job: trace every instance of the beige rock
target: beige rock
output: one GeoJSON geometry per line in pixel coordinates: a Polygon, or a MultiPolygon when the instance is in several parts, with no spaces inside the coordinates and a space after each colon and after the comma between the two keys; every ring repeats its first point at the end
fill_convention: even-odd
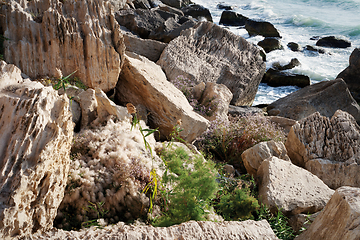
{"type": "Polygon", "coordinates": [[[0,18],[0,25],[3,30],[3,34],[8,40],[4,41],[4,55],[7,62],[15,64],[27,75],[31,78],[37,78],[41,76],[59,76],[59,70],[65,77],[75,71],[74,75],[89,87],[100,88],[106,92],[114,88],[119,76],[121,64],[121,56],[125,50],[122,34],[112,12],[113,7],[110,2],[98,0],[61,1],[57,0],[38,0],[30,1],[12,0],[1,8],[0,13],[4,17],[0,18]]]}
{"type": "Polygon", "coordinates": [[[284,129],[285,133],[288,134],[290,132],[291,128],[296,122],[295,120],[288,118],[277,116],[267,116],[268,119],[272,122],[277,124],[284,129]]]}
{"type": "Polygon", "coordinates": [[[168,79],[173,80],[182,75],[197,84],[201,82],[215,82],[227,86],[233,94],[232,105],[251,105],[256,94],[258,86],[265,71],[265,64],[261,58],[258,49],[243,38],[232,33],[210,22],[200,22],[192,28],[182,32],[180,36],[170,42],[161,55],[158,63],[164,70],[168,79]]]}
{"type": "Polygon", "coordinates": [[[229,240],[243,240],[247,239],[262,240],[273,240],[278,239],[275,235],[269,224],[266,220],[258,221],[248,220],[240,222],[236,221],[222,222],[199,222],[191,221],[176,225],[167,228],[163,227],[158,227],[135,225],[126,225],[123,223],[119,223],[113,226],[109,226],[102,229],[89,229],[80,232],[72,231],[54,230],[41,234],[43,235],[38,234],[32,237],[33,240],[42,239],[47,239],[51,240],[60,239],[95,239],[99,240],[106,239],[116,239],[120,240],[131,239],[149,239],[153,240],[168,239],[187,239],[210,240],[226,239],[229,240]]]}
{"type": "Polygon", "coordinates": [[[252,174],[250,175],[256,176],[257,171],[263,161],[273,156],[287,161],[291,161],[287,154],[286,148],[282,142],[276,142],[272,140],[265,142],[261,142],[250,148],[244,151],[241,156],[242,160],[247,171],[247,173],[252,174]]]}
{"type": "Polygon", "coordinates": [[[352,187],[345,186],[337,189],[324,209],[305,232],[298,236],[295,240],[306,240],[310,239],[325,240],[336,240],[340,239],[353,240],[358,240],[360,235],[360,189],[352,187]]]}
{"type": "Polygon", "coordinates": [[[194,112],[183,93],[167,80],[165,75],[158,65],[139,55],[127,51],[124,65],[116,89],[116,99],[121,103],[125,104],[129,102],[135,105],[140,104],[144,105],[150,113],[149,118],[149,125],[154,128],[159,128],[160,138],[164,139],[168,138],[178,120],[182,121],[181,129],[185,129],[180,133],[180,137],[189,142],[193,141],[197,137],[206,129],[209,123],[205,118],[194,112]]]}
{"type": "Polygon", "coordinates": [[[0,168],[1,172],[0,181],[0,239],[9,239],[16,236],[23,237],[41,230],[46,230],[51,228],[59,206],[63,198],[69,167],[69,156],[74,126],[69,108],[69,101],[65,95],[60,96],[50,87],[45,87],[41,84],[27,80],[21,80],[20,69],[1,61],[0,66],[1,71],[0,76],[0,168]]]}
{"type": "Polygon", "coordinates": [[[278,209],[287,214],[295,215],[301,213],[313,213],[322,210],[331,197],[334,191],[327,186],[316,176],[306,170],[296,166],[289,161],[285,161],[276,157],[272,157],[262,162],[257,172],[259,189],[259,198],[269,207],[272,212],[276,212],[278,209]]]}
{"type": "Polygon", "coordinates": [[[289,157],[294,164],[304,167],[319,177],[330,187],[335,189],[341,186],[348,185],[357,187],[360,186],[360,177],[358,173],[360,166],[360,150],[358,147],[360,143],[360,128],[353,117],[348,113],[338,110],[331,119],[326,118],[318,113],[315,113],[295,124],[292,128],[289,134],[285,145],[287,149],[289,157]]]}

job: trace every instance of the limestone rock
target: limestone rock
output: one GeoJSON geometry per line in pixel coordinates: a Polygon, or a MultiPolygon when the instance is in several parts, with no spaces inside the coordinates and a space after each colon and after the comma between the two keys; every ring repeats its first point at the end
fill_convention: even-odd
{"type": "Polygon", "coordinates": [[[199,222],[191,221],[176,225],[167,228],[163,227],[125,225],[123,222],[113,226],[108,226],[103,229],[99,229],[95,230],[89,229],[79,232],[73,231],[53,230],[42,235],[38,234],[32,237],[33,240],[42,239],[46,238],[50,240],[61,239],[95,239],[99,240],[112,239],[124,240],[129,239],[150,239],[154,240],[167,239],[195,239],[204,240],[213,239],[242,240],[252,239],[271,240],[279,239],[275,235],[269,224],[266,220],[259,221],[247,220],[248,221],[210,222],[199,222]]]}
{"type": "Polygon", "coordinates": [[[328,117],[332,117],[335,112],[339,109],[350,113],[360,123],[360,107],[352,97],[345,83],[342,79],[335,79],[337,80],[325,81],[311,85],[290,94],[272,103],[268,107],[268,114],[272,116],[279,116],[297,120],[304,118],[318,111],[322,115],[328,117]]]}
{"type": "Polygon", "coordinates": [[[230,115],[234,117],[238,116],[243,117],[245,117],[251,115],[255,115],[259,114],[263,116],[265,112],[260,108],[256,107],[241,106],[237,106],[231,105],[229,107],[229,112],[228,110],[229,115],[230,115]]]}
{"type": "Polygon", "coordinates": [[[0,169],[2,173],[0,177],[0,239],[7,239],[14,237],[24,237],[40,230],[47,230],[51,228],[58,208],[63,198],[69,167],[69,158],[74,126],[69,108],[69,101],[65,95],[60,96],[50,87],[43,87],[42,84],[21,79],[20,70],[12,65],[7,65],[3,60],[0,64],[0,150],[0,169]]]}
{"type": "Polygon", "coordinates": [[[360,178],[358,172],[360,169],[360,150],[358,147],[360,143],[360,128],[352,116],[345,112],[338,110],[331,119],[322,116],[318,113],[315,113],[295,124],[290,131],[285,145],[292,162],[307,169],[320,178],[330,187],[334,189],[346,185],[360,187],[360,178]]]}
{"type": "Polygon", "coordinates": [[[324,208],[326,204],[331,197],[334,191],[328,187],[316,176],[306,170],[296,166],[289,161],[285,161],[276,157],[272,157],[262,162],[258,170],[257,174],[259,181],[259,195],[263,202],[274,212],[281,209],[284,213],[294,215],[301,213],[313,213],[319,211],[324,208]]]}
{"type": "Polygon", "coordinates": [[[182,121],[181,129],[185,129],[179,134],[183,139],[189,142],[193,141],[197,137],[207,128],[209,123],[205,118],[194,112],[183,93],[167,80],[165,75],[158,65],[141,56],[137,55],[133,53],[127,52],[124,65],[116,89],[116,100],[123,104],[130,103],[135,105],[140,104],[144,105],[148,109],[150,125],[154,129],[158,127],[160,132],[160,138],[164,139],[168,138],[178,120],[182,121]]]}
{"type": "Polygon", "coordinates": [[[257,171],[263,161],[273,156],[287,161],[291,161],[287,154],[286,149],[283,143],[281,142],[276,142],[272,140],[265,142],[261,142],[250,148],[244,151],[241,156],[242,160],[247,171],[247,173],[252,174],[250,175],[256,176],[257,171]]]}
{"type": "Polygon", "coordinates": [[[57,76],[58,69],[66,76],[76,71],[75,75],[87,86],[100,88],[106,92],[114,88],[119,76],[121,64],[121,57],[125,48],[120,30],[112,12],[113,6],[109,1],[95,0],[64,1],[54,0],[40,0],[28,1],[12,0],[1,8],[0,13],[3,17],[0,21],[0,25],[4,33],[4,37],[11,40],[4,41],[5,60],[17,66],[27,75],[31,78],[37,78],[41,76],[57,76]]]}
{"type": "Polygon", "coordinates": [[[271,122],[275,123],[282,128],[283,128],[286,135],[290,132],[291,128],[296,122],[295,120],[287,118],[276,116],[267,116],[267,117],[271,122]]]}
{"type": "Polygon", "coordinates": [[[359,239],[360,233],[360,189],[346,186],[337,189],[324,209],[305,232],[298,236],[295,240],[306,240],[310,239],[327,240],[336,240],[340,239],[355,240],[359,239]]]}
{"type": "Polygon", "coordinates": [[[210,22],[199,22],[194,28],[183,31],[181,35],[169,43],[169,44],[164,50],[157,63],[161,66],[169,80],[176,79],[180,74],[184,76],[197,84],[201,82],[215,82],[227,86],[233,94],[233,98],[231,102],[234,105],[251,105],[256,94],[258,86],[265,71],[265,64],[260,57],[259,50],[254,46],[241,37],[234,34],[210,22]]]}

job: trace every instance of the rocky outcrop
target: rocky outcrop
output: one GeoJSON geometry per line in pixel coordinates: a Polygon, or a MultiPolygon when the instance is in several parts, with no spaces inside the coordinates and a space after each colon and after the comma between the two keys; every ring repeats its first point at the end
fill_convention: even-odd
{"type": "Polygon", "coordinates": [[[327,36],[329,37],[324,37],[319,39],[316,43],[316,46],[330,47],[333,48],[344,48],[351,47],[351,42],[347,40],[341,39],[334,36],[327,36]]]}
{"type": "Polygon", "coordinates": [[[19,69],[13,65],[7,64],[3,60],[0,64],[0,153],[0,169],[2,173],[0,177],[0,239],[7,239],[14,237],[23,237],[41,230],[47,230],[51,228],[58,208],[63,198],[69,167],[70,158],[69,158],[74,126],[69,108],[69,100],[65,95],[60,96],[50,87],[45,87],[41,84],[27,80],[22,80],[19,69]]]}
{"type": "Polygon", "coordinates": [[[0,21],[1,26],[7,39],[4,43],[5,55],[5,60],[16,65],[27,75],[31,78],[36,78],[40,76],[58,76],[59,70],[65,77],[76,70],[74,75],[89,87],[98,87],[106,92],[114,88],[119,77],[121,61],[121,57],[125,48],[119,27],[111,11],[113,7],[110,2],[98,0],[90,1],[86,0],[74,1],[41,0],[33,1],[10,1],[1,8],[0,14],[4,16],[0,21]]]}
{"type": "Polygon", "coordinates": [[[240,14],[233,11],[223,11],[219,22],[220,25],[237,26],[244,26],[248,18],[240,14]]]}
{"type": "Polygon", "coordinates": [[[290,72],[284,72],[271,68],[269,69],[268,69],[262,80],[262,82],[268,84],[268,85],[273,87],[284,86],[295,86],[303,88],[304,87],[309,86],[311,82],[309,77],[305,75],[289,73],[290,72]]]}
{"type": "Polygon", "coordinates": [[[346,83],[352,95],[355,99],[355,100],[360,101],[360,83],[359,85],[360,79],[360,50],[359,48],[355,48],[351,54],[349,60],[349,66],[340,73],[337,77],[338,78],[342,78],[346,83]]]}
{"type": "Polygon", "coordinates": [[[359,239],[360,233],[360,189],[346,186],[337,189],[324,209],[305,232],[298,236],[296,240],[318,239],[319,240],[335,240],[340,239],[355,240],[359,239]]]}
{"type": "Polygon", "coordinates": [[[245,27],[247,31],[250,36],[260,35],[264,37],[281,37],[277,29],[269,22],[263,21],[259,21],[248,19],[246,22],[245,27]]]}
{"type": "Polygon", "coordinates": [[[276,142],[272,140],[265,142],[261,142],[250,148],[246,150],[241,154],[241,158],[246,169],[248,173],[256,177],[257,171],[263,161],[273,156],[282,159],[286,161],[290,161],[290,159],[287,154],[286,148],[282,142],[276,142]]]}
{"type": "Polygon", "coordinates": [[[116,100],[123,104],[130,103],[135,105],[140,104],[145,105],[149,113],[150,126],[155,129],[156,127],[160,132],[160,138],[164,139],[168,138],[178,120],[182,121],[181,128],[185,129],[179,134],[183,139],[189,142],[193,141],[197,137],[207,128],[208,122],[205,118],[194,112],[183,93],[167,80],[165,75],[158,65],[141,56],[137,55],[133,53],[127,52],[124,65],[116,89],[116,100]]]}
{"type": "Polygon", "coordinates": [[[330,187],[334,189],[344,185],[360,187],[360,178],[358,173],[360,169],[360,151],[358,147],[360,143],[360,128],[352,116],[345,112],[338,110],[331,119],[320,115],[319,113],[315,113],[308,117],[300,121],[293,126],[289,134],[285,145],[292,162],[307,169],[320,178],[330,187]]]}
{"type": "Polygon", "coordinates": [[[265,38],[265,39],[259,42],[258,41],[258,46],[262,47],[266,53],[268,53],[275,50],[282,50],[283,48],[283,47],[280,40],[276,38],[265,38]]]}
{"type": "Polygon", "coordinates": [[[322,115],[328,117],[332,117],[335,112],[339,109],[350,113],[359,123],[360,119],[360,107],[352,97],[345,83],[342,79],[335,79],[337,80],[325,81],[311,85],[290,94],[272,103],[268,107],[268,114],[274,116],[279,116],[297,120],[304,118],[318,111],[322,115]]]}
{"type": "Polygon", "coordinates": [[[233,94],[232,105],[251,105],[256,94],[258,86],[265,71],[265,64],[260,57],[259,50],[254,46],[241,37],[234,34],[210,22],[200,22],[194,28],[183,31],[179,37],[170,42],[164,50],[157,63],[163,68],[169,80],[175,79],[182,74],[193,82],[197,83],[210,81],[223,84],[228,87],[233,94]]]}
{"type": "Polygon", "coordinates": [[[103,229],[91,230],[77,232],[73,231],[54,230],[42,235],[38,234],[32,237],[33,240],[46,238],[50,240],[61,239],[95,239],[99,240],[112,238],[121,240],[132,239],[151,239],[155,240],[166,239],[199,239],[203,240],[208,239],[217,239],[240,240],[252,239],[271,240],[279,239],[275,235],[269,224],[266,220],[258,221],[249,220],[240,222],[236,221],[222,222],[199,222],[191,221],[176,225],[167,228],[161,227],[126,225],[122,222],[112,226],[108,226],[103,229]]]}
{"type": "Polygon", "coordinates": [[[306,170],[296,166],[289,161],[285,161],[276,157],[272,157],[262,162],[257,172],[259,189],[259,196],[263,203],[264,203],[269,207],[272,212],[276,212],[280,210],[286,214],[295,215],[301,213],[313,213],[322,210],[331,197],[334,191],[327,186],[317,177],[306,170]]]}

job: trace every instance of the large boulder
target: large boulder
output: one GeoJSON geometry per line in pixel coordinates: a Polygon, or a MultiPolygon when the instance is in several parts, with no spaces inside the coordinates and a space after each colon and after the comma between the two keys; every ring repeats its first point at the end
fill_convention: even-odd
{"type": "Polygon", "coordinates": [[[0,18],[0,26],[6,39],[4,43],[4,57],[7,62],[15,64],[27,75],[31,78],[37,78],[41,76],[57,77],[59,70],[65,77],[75,71],[75,75],[87,86],[100,88],[106,92],[114,88],[119,77],[121,61],[121,57],[125,48],[119,26],[115,20],[112,12],[113,6],[109,1],[95,0],[64,1],[54,0],[26,1],[18,1],[10,1],[1,7],[0,14],[5,17],[0,18]]]}
{"type": "Polygon", "coordinates": [[[274,116],[280,116],[296,120],[299,120],[308,116],[318,111],[322,115],[328,117],[332,117],[335,112],[340,109],[349,113],[359,122],[360,120],[360,107],[352,97],[345,83],[342,79],[335,79],[337,80],[325,81],[308,86],[290,94],[272,103],[268,107],[268,114],[274,116]]]}
{"type": "Polygon", "coordinates": [[[265,203],[273,213],[279,210],[289,215],[295,215],[301,213],[313,213],[319,211],[324,208],[334,192],[319,179],[319,178],[308,171],[293,164],[289,161],[285,161],[276,157],[272,157],[262,162],[257,172],[259,189],[259,196],[263,203],[265,203]]]}
{"type": "Polygon", "coordinates": [[[241,158],[248,173],[256,177],[257,171],[263,161],[273,156],[282,159],[286,161],[290,161],[290,159],[287,154],[286,148],[282,142],[276,142],[272,140],[265,142],[261,142],[250,148],[246,150],[241,154],[241,158]]]}
{"type": "Polygon", "coordinates": [[[268,38],[268,37],[263,40],[259,42],[258,41],[258,46],[262,47],[266,53],[268,53],[275,50],[282,50],[283,48],[282,44],[281,46],[281,41],[277,38],[268,38]]]}
{"type": "Polygon", "coordinates": [[[305,87],[310,85],[311,81],[309,77],[305,75],[297,74],[286,72],[281,71],[271,68],[269,69],[268,69],[262,80],[262,82],[268,84],[268,85],[273,87],[284,86],[290,86],[305,87]]]}
{"type": "Polygon", "coordinates": [[[185,16],[190,16],[196,19],[201,20],[205,19],[208,21],[213,22],[212,17],[210,12],[209,9],[197,4],[193,4],[186,6],[181,8],[181,9],[185,16]]]}
{"type": "Polygon", "coordinates": [[[240,14],[233,11],[223,11],[219,22],[220,25],[237,26],[244,26],[248,18],[240,14]]]}
{"type": "Polygon", "coordinates": [[[127,51],[124,65],[116,89],[116,100],[122,104],[131,103],[135,105],[140,104],[145,105],[149,113],[150,126],[159,130],[161,139],[168,138],[177,122],[180,118],[182,122],[181,128],[185,129],[179,134],[183,139],[189,142],[193,141],[197,137],[207,128],[209,123],[205,118],[194,112],[183,93],[167,80],[165,75],[158,65],[139,55],[127,51]]]}
{"type": "Polygon", "coordinates": [[[293,126],[289,134],[285,145],[292,162],[307,169],[320,178],[330,187],[334,189],[344,185],[360,187],[360,177],[358,173],[360,170],[360,150],[358,147],[360,143],[360,128],[353,117],[345,111],[338,110],[331,119],[322,116],[317,112],[300,121],[293,126]]]}
{"type": "Polygon", "coordinates": [[[337,189],[324,209],[315,219],[308,229],[296,238],[296,240],[306,240],[310,239],[325,240],[339,240],[337,239],[355,240],[359,239],[360,233],[360,189],[352,187],[345,186],[337,189]]]}
{"type": "Polygon", "coordinates": [[[333,36],[327,36],[329,37],[324,37],[319,39],[316,43],[316,46],[330,47],[333,48],[344,48],[351,47],[351,42],[347,40],[341,39],[337,37],[333,36]]]}
{"type": "Polygon", "coordinates": [[[359,48],[355,48],[351,54],[349,60],[349,66],[340,73],[337,77],[338,78],[342,78],[346,83],[355,100],[360,101],[360,53],[360,49],[359,48]]]}
{"type": "Polygon", "coordinates": [[[55,229],[46,233],[34,235],[31,239],[35,240],[45,238],[50,240],[61,239],[95,239],[99,240],[112,239],[124,240],[131,239],[150,239],[154,240],[171,239],[216,239],[239,240],[255,239],[268,240],[274,240],[278,239],[271,228],[269,224],[266,220],[259,221],[247,220],[248,221],[209,222],[211,221],[201,222],[190,221],[181,224],[168,227],[158,227],[139,225],[126,225],[122,222],[112,226],[108,226],[103,229],[90,229],[83,231],[67,231],[55,229]]]}
{"type": "Polygon", "coordinates": [[[231,102],[234,105],[251,105],[255,97],[258,86],[265,71],[266,66],[260,56],[258,49],[243,38],[232,33],[210,22],[199,22],[194,28],[183,31],[179,37],[170,42],[164,50],[157,63],[161,66],[170,80],[182,75],[196,83],[205,82],[209,81],[223,84],[228,87],[233,94],[233,98],[231,102]]]}
{"type": "Polygon", "coordinates": [[[260,21],[248,19],[246,22],[245,27],[247,31],[250,36],[260,35],[264,37],[281,37],[280,34],[276,28],[269,22],[264,21],[260,21]]]}
{"type": "Polygon", "coordinates": [[[0,167],[2,173],[0,177],[0,239],[7,239],[14,237],[24,237],[38,231],[47,230],[51,228],[59,206],[64,195],[70,160],[70,148],[73,136],[73,130],[74,126],[69,108],[69,101],[66,95],[59,96],[57,92],[50,87],[45,87],[41,84],[27,80],[22,80],[19,69],[13,65],[6,64],[3,60],[0,64],[0,167]]]}

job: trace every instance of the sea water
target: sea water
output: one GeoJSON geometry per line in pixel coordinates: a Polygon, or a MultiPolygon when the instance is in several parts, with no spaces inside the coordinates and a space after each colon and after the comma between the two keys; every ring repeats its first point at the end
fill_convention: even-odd
{"type": "MultiPolygon", "coordinates": [[[[214,23],[219,24],[222,11],[216,7],[220,3],[233,6],[234,11],[252,19],[271,22],[280,32],[282,45],[284,46],[284,50],[276,50],[268,53],[266,62],[267,68],[271,67],[273,63],[278,62],[283,65],[289,63],[292,58],[296,58],[300,61],[301,65],[292,69],[287,71],[294,73],[306,75],[310,77],[312,84],[321,81],[325,81],[335,79],[338,74],[348,66],[349,56],[355,47],[359,47],[360,41],[360,0],[235,0],[217,1],[193,0],[193,2],[202,5],[210,10],[214,23]],[[310,40],[316,36],[320,37],[331,36],[335,36],[352,41],[352,46],[346,49],[334,48],[325,48],[326,54],[321,54],[309,51],[297,52],[292,51],[286,46],[290,42],[295,42],[299,44],[303,47],[307,45],[315,46],[317,40],[310,40]]],[[[261,83],[258,90],[253,106],[260,104],[268,104],[300,88],[292,86],[278,87],[270,87],[265,84],[261,83]]],[[[260,36],[250,37],[244,27],[227,27],[229,30],[255,44],[264,39],[260,36]]]]}

